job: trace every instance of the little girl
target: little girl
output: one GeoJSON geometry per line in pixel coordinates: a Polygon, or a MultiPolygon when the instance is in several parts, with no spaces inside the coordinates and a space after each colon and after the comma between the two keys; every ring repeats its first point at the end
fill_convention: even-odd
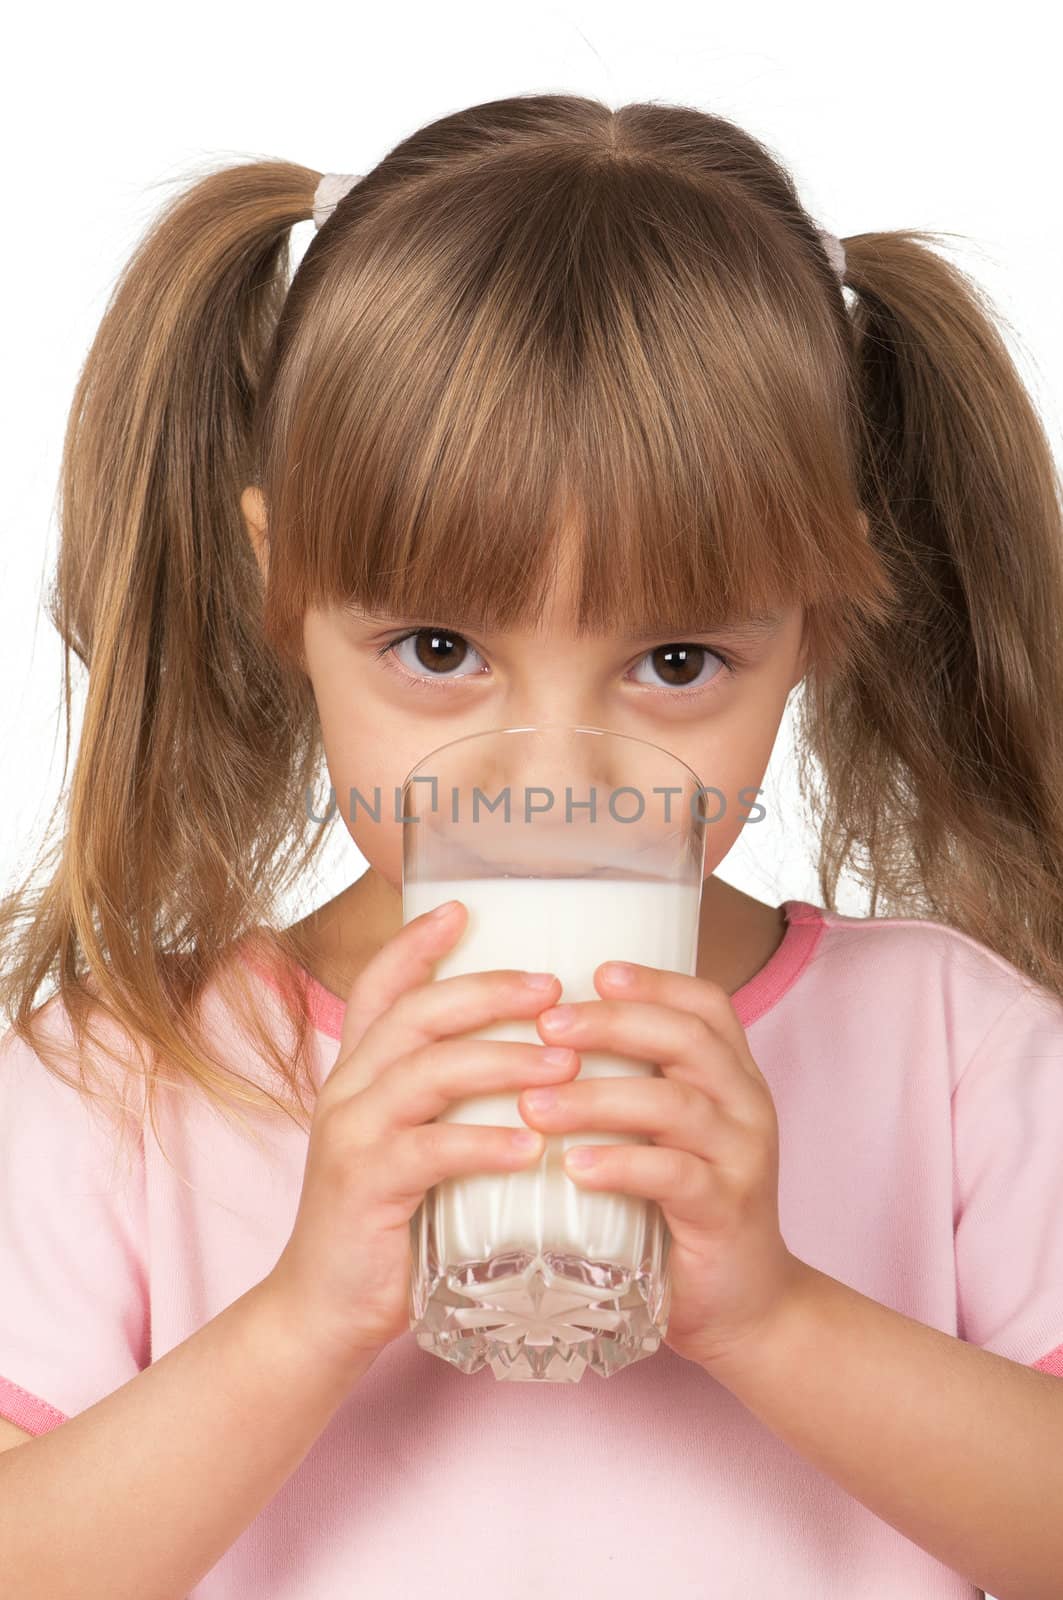
{"type": "Polygon", "coordinates": [[[202,176],[166,207],[123,273],[77,385],[65,448],[54,622],[89,677],[62,838],[2,909],[5,1032],[0,1052],[0,1568],[18,1600],[428,1600],[451,1594],[826,1600],[1057,1596],[1063,1558],[1063,641],[1063,529],[1050,449],[988,306],[922,235],[898,231],[837,240],[818,231],[772,154],[731,122],[685,107],[530,94],[476,106],[413,133],[360,180],[263,160],[202,176]],[[467,733],[544,722],[607,728],[669,749],[730,800],[709,831],[696,976],[636,967],[625,989],[602,966],[567,1032],[548,1023],[561,986],[504,969],[430,981],[465,926],[465,907],[403,923],[397,785],[425,754],[467,733]],[[421,1351],[408,1322],[409,1220],[428,1189],[448,1176],[526,1167],[565,1125],[640,1133],[570,1179],[660,1202],[674,1239],[671,1321],[661,1349],[601,1382],[499,1384],[421,1351]],[[822,901],[765,905],[714,876],[747,818],[791,693],[798,690],[802,793],[817,813],[822,901]],[[312,864],[336,810],[370,868],[331,902],[286,928],[275,907],[312,864]],[[450,1101],[491,1089],[516,1094],[532,1147],[516,1148],[509,1129],[434,1121],[450,1101]],[[603,1044],[657,1061],[655,1077],[579,1081],[580,1051],[603,1044]],[[540,1045],[461,1039],[498,1018],[535,1019],[540,1045]],[[844,868],[869,886],[871,917],[833,909],[844,868]],[[320,225],[289,283],[289,229],[310,216],[320,225]],[[554,1110],[532,1105],[535,1084],[558,1088],[554,1110]]]}

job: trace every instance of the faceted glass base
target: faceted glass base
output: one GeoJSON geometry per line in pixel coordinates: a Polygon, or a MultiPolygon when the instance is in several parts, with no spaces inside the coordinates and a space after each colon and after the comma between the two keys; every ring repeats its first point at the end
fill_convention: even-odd
{"type": "Polygon", "coordinates": [[[411,1282],[411,1327],[421,1348],[470,1375],[488,1364],[497,1380],[578,1382],[588,1368],[603,1378],[656,1352],[666,1331],[671,1287],[666,1265],[670,1235],[655,1206],[659,1248],[649,1251],[652,1269],[633,1273],[620,1266],[547,1251],[514,1250],[439,1272],[414,1273],[411,1282]]]}

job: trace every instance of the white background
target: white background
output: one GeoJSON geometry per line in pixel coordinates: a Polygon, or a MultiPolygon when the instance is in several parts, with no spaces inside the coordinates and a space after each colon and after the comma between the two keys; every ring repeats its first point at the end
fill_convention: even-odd
{"type": "MultiPolygon", "coordinates": [[[[177,9],[111,5],[18,12],[3,106],[8,177],[4,273],[3,510],[0,652],[5,692],[0,700],[0,872],[7,881],[37,842],[37,828],[55,798],[61,763],[59,641],[39,607],[56,549],[55,493],[63,429],[76,377],[117,274],[158,207],[197,165],[263,156],[292,159],[323,171],[363,172],[410,130],[447,111],[514,92],[574,91],[599,97],[613,108],[636,98],[683,102],[733,117],[784,158],[813,217],[840,235],[909,226],[962,234],[954,256],[985,285],[1015,332],[1006,334],[1043,412],[1057,456],[1063,369],[1057,164],[1059,137],[1057,65],[1029,4],[981,15],[965,6],[808,6],[559,5],[508,9],[474,5],[325,8],[314,2],[234,8],[190,0],[177,9]]],[[[818,899],[812,840],[796,808],[788,715],[766,778],[769,820],[747,828],[719,874],[769,903],[790,896],[818,899]]],[[[337,823],[322,878],[286,909],[292,918],[361,873],[364,860],[337,823]]],[[[848,883],[840,909],[863,914],[863,896],[848,883]]],[[[297,253],[312,233],[309,221],[294,232],[297,253]]],[[[897,673],[918,671],[918,663],[898,660],[897,673]]]]}

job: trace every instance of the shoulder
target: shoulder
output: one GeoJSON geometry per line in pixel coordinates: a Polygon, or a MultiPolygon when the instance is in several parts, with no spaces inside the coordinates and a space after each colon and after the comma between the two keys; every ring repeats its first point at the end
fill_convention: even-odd
{"type": "Polygon", "coordinates": [[[135,1055],[114,1026],[97,1016],[92,1022],[93,1037],[80,1037],[65,1004],[53,994],[34,1015],[29,1039],[8,1024],[0,1036],[0,1169],[11,1175],[21,1172],[27,1188],[45,1186],[56,1192],[83,1192],[84,1184],[115,1183],[139,1170],[143,1163],[143,1075],[134,1068],[135,1055]]]}
{"type": "Polygon", "coordinates": [[[903,976],[910,982],[961,987],[969,991],[990,990],[994,999],[1015,999],[1021,994],[1046,994],[1044,990],[989,946],[948,924],[923,917],[856,917],[818,907],[809,908],[824,925],[820,951],[834,963],[880,970],[887,979],[903,976]]]}
{"type": "Polygon", "coordinates": [[[80,1036],[67,1005],[58,995],[53,994],[37,1007],[33,1014],[28,1035],[15,1029],[6,1019],[0,1038],[0,1093],[66,1098],[62,1093],[64,1086],[79,1090],[86,1082],[112,1091],[123,1076],[121,1054],[116,1061],[100,1043],[112,1048],[117,1037],[114,1029],[96,1018],[90,1023],[92,1034],[80,1036]]]}
{"type": "MultiPolygon", "coordinates": [[[[300,1091],[292,1082],[298,1040],[278,980],[268,981],[266,959],[246,940],[219,954],[196,997],[194,1024],[188,1035],[203,1074],[195,1077],[148,1047],[143,1037],[93,1006],[87,1032],[80,1033],[64,1000],[54,993],[34,1014],[28,1039],[0,1020],[0,1130],[18,1128],[24,1145],[33,1137],[48,1138],[54,1148],[64,1139],[139,1145],[142,1153],[149,1120],[155,1130],[155,1113],[179,1121],[202,1100],[270,1108],[300,1106],[300,1091]]],[[[311,1034],[312,1074],[319,1072],[315,1037],[311,1034]]]]}
{"type": "Polygon", "coordinates": [[[957,1070],[972,1058],[1000,1023],[1015,1031],[1048,1029],[1063,1040],[1063,999],[1036,982],[986,944],[945,923],[922,917],[856,917],[800,902],[801,912],[821,922],[821,931],[812,959],[824,988],[837,998],[852,1000],[867,1021],[907,1039],[918,1033],[946,1039],[957,1070]]]}

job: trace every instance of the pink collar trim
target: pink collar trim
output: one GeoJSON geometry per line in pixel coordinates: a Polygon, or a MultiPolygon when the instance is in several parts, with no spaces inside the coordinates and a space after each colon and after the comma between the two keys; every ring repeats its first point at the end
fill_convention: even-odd
{"type": "MultiPolygon", "coordinates": [[[[742,1026],[747,1027],[774,1007],[794,984],[810,960],[826,925],[822,908],[804,900],[788,899],[782,903],[786,926],[782,941],[765,965],[731,996],[731,1003],[742,1026]]],[[[310,1017],[315,1028],[334,1040],[340,1040],[346,1002],[331,992],[303,967],[298,972],[307,994],[310,1017]]],[[[278,987],[271,973],[245,949],[244,959],[275,991],[278,987]]]]}
{"type": "Polygon", "coordinates": [[[731,996],[731,1002],[739,1021],[744,1028],[772,1009],[793,986],[811,959],[826,925],[823,907],[798,899],[788,899],[781,904],[787,924],[783,939],[767,963],[731,996]]]}

